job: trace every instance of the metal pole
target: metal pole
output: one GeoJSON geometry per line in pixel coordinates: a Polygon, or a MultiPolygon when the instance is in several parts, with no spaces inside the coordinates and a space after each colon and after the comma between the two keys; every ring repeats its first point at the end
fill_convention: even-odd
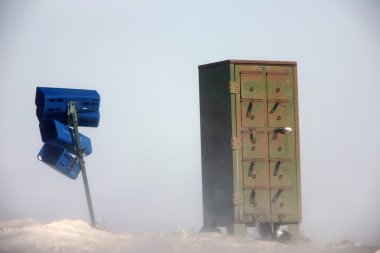
{"type": "Polygon", "coordinates": [[[91,222],[92,227],[96,228],[96,224],[93,207],[90,192],[87,177],[86,171],[83,159],[82,157],[79,161],[80,161],[81,168],[83,180],[85,190],[87,201],[89,211],[91,222]]]}
{"type": "Polygon", "coordinates": [[[69,104],[69,113],[71,116],[72,124],[74,131],[74,135],[76,147],[76,154],[78,158],[79,161],[82,174],[83,180],[86,196],[88,206],[91,222],[92,227],[96,228],[96,224],[94,212],[90,193],[85,166],[85,161],[84,163],[83,155],[81,152],[81,144],[79,138],[78,126],[77,107],[77,102],[75,101],[70,101],[69,104]]]}

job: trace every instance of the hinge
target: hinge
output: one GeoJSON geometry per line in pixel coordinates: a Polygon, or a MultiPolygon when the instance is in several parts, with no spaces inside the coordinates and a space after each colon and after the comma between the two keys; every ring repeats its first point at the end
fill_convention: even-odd
{"type": "Polygon", "coordinates": [[[231,94],[236,94],[240,92],[240,87],[238,83],[233,81],[230,81],[229,84],[229,90],[231,94]]]}
{"type": "Polygon", "coordinates": [[[233,205],[239,205],[243,204],[243,200],[241,196],[239,194],[235,193],[233,195],[233,205]]]}
{"type": "Polygon", "coordinates": [[[241,143],[240,139],[236,137],[232,137],[231,140],[231,148],[234,150],[241,149],[241,143]]]}

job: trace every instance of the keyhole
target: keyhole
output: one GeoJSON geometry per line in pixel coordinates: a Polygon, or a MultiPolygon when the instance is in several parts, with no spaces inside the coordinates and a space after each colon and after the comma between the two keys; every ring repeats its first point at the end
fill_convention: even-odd
{"type": "Polygon", "coordinates": [[[253,115],[249,118],[252,120],[256,119],[255,118],[255,116],[253,115]]]}
{"type": "Polygon", "coordinates": [[[281,150],[282,152],[282,147],[281,146],[279,147],[278,148],[279,153],[281,150]]]}
{"type": "Polygon", "coordinates": [[[253,174],[252,177],[254,179],[256,179],[256,174],[253,174]]]}
{"type": "Polygon", "coordinates": [[[279,93],[280,92],[280,88],[277,88],[276,91],[276,93],[279,93]]]}
{"type": "Polygon", "coordinates": [[[253,92],[254,91],[254,87],[250,87],[250,92],[253,92]]]}
{"type": "Polygon", "coordinates": [[[256,149],[255,145],[254,147],[253,145],[251,148],[251,151],[255,151],[256,149]]]}
{"type": "Polygon", "coordinates": [[[277,116],[277,120],[281,120],[281,116],[277,116]]]}

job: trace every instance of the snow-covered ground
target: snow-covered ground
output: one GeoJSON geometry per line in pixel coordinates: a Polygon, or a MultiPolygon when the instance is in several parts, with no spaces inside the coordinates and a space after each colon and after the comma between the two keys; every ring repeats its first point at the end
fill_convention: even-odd
{"type": "Polygon", "coordinates": [[[177,231],[170,234],[151,234],[139,235],[114,233],[103,230],[93,229],[85,222],[78,220],[64,220],[45,224],[29,219],[0,222],[0,253],[16,253],[29,252],[33,253],[48,252],[65,252],[69,253],[84,252],[102,252],[107,253],[122,252],[165,253],[178,252],[185,253],[190,252],[229,253],[233,252],[250,253],[273,253],[277,252],[300,253],[312,252],[367,253],[380,253],[379,248],[364,246],[358,243],[347,242],[326,246],[316,245],[312,243],[292,244],[287,244],[269,241],[262,241],[252,237],[240,238],[233,237],[217,233],[191,233],[183,231],[177,231]]]}

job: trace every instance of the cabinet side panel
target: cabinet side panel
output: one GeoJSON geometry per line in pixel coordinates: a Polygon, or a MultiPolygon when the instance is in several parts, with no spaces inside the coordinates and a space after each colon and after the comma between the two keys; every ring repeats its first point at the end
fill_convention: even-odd
{"type": "Polygon", "coordinates": [[[229,89],[229,83],[230,77],[229,68],[229,64],[213,66],[199,69],[199,80],[201,141],[202,171],[203,203],[203,213],[204,229],[212,229],[219,226],[227,226],[233,222],[233,179],[231,139],[232,124],[231,121],[231,103],[229,89]]]}
{"type": "Polygon", "coordinates": [[[298,222],[302,222],[302,205],[301,184],[301,174],[300,153],[300,140],[299,119],[298,98],[298,81],[297,66],[294,66],[294,72],[293,70],[294,78],[294,87],[295,107],[295,122],[297,131],[296,134],[296,151],[297,171],[297,178],[298,186],[297,184],[298,192],[298,222]]]}

